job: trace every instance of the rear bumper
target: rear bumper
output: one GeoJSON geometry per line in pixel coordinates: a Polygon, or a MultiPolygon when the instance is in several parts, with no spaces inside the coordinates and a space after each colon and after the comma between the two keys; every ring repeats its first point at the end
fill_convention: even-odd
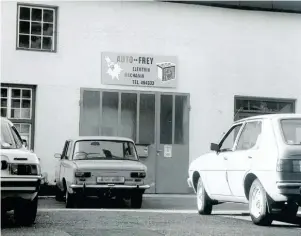
{"type": "Polygon", "coordinates": [[[276,183],[277,187],[280,192],[280,194],[287,195],[299,195],[301,198],[301,182],[290,182],[280,181],[276,183]]]}
{"type": "Polygon", "coordinates": [[[83,194],[87,196],[99,196],[104,194],[109,193],[113,195],[129,195],[134,192],[137,192],[144,193],[146,189],[150,188],[150,186],[148,185],[97,185],[91,185],[79,184],[81,185],[75,184],[71,184],[70,187],[71,192],[76,193],[83,194]]]}

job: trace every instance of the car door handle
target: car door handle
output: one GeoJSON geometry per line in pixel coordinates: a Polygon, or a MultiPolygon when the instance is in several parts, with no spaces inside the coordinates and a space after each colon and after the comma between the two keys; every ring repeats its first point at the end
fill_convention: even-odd
{"type": "Polygon", "coordinates": [[[229,159],[225,156],[224,155],[224,160],[228,160],[229,159]]]}
{"type": "Polygon", "coordinates": [[[249,159],[252,159],[252,156],[248,156],[249,159]]]}

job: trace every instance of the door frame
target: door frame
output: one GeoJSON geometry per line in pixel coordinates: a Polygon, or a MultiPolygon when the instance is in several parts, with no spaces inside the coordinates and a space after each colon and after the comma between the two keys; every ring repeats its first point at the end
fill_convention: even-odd
{"type": "Polygon", "coordinates": [[[190,147],[189,143],[190,125],[190,95],[191,94],[187,93],[164,91],[138,90],[120,89],[98,88],[94,88],[80,87],[80,99],[79,103],[80,107],[79,127],[79,135],[81,134],[83,122],[81,122],[83,115],[84,110],[83,107],[83,97],[84,91],[95,91],[99,92],[100,100],[100,107],[99,135],[101,135],[102,119],[102,93],[107,92],[118,93],[118,128],[121,120],[121,93],[128,93],[137,94],[137,98],[136,136],[136,140],[133,141],[139,145],[140,143],[139,131],[140,131],[140,97],[141,94],[153,94],[155,97],[155,114],[154,137],[154,141],[153,145],[156,150],[154,163],[155,161],[155,193],[158,191],[156,186],[158,173],[158,154],[159,148],[161,144],[160,135],[160,130],[161,100],[161,95],[172,95],[172,108],[173,106],[172,115],[172,145],[174,144],[175,122],[175,100],[176,96],[184,96],[187,98],[188,114],[188,122],[187,127],[188,131],[184,139],[187,143],[184,144],[188,146],[188,154],[187,152],[188,160],[189,165],[189,159],[190,147]]]}

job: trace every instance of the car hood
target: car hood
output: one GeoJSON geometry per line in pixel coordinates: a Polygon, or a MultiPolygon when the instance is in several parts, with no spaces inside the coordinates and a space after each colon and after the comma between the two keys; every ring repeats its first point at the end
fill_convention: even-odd
{"type": "Polygon", "coordinates": [[[39,162],[39,160],[36,154],[26,149],[1,149],[1,160],[5,160],[9,162],[10,163],[33,163],[38,164],[39,162]]]}
{"type": "Polygon", "coordinates": [[[138,161],[120,160],[77,160],[73,162],[75,163],[75,164],[79,170],[84,169],[84,170],[88,169],[107,170],[127,170],[131,171],[136,170],[134,171],[141,170],[147,170],[146,166],[138,161]]]}

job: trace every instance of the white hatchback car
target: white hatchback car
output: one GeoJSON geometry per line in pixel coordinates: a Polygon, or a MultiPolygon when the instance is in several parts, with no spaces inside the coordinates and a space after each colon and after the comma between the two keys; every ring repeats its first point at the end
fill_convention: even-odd
{"type": "Polygon", "coordinates": [[[18,132],[12,123],[8,119],[1,117],[1,140],[0,138],[1,146],[1,212],[2,214],[13,209],[15,218],[17,224],[26,225],[31,225],[35,221],[37,212],[38,202],[38,194],[41,182],[41,169],[39,160],[35,153],[32,152],[23,146],[22,140],[18,132]]]}
{"type": "Polygon", "coordinates": [[[190,165],[188,183],[195,191],[197,195],[197,206],[199,214],[211,214],[212,206],[218,204],[226,202],[243,203],[248,203],[251,217],[254,224],[261,225],[270,225],[275,217],[275,216],[295,218],[301,202],[301,114],[276,114],[270,115],[256,116],[237,121],[233,125],[223,137],[218,144],[211,143],[211,152],[201,156],[195,160],[190,165]]]}

